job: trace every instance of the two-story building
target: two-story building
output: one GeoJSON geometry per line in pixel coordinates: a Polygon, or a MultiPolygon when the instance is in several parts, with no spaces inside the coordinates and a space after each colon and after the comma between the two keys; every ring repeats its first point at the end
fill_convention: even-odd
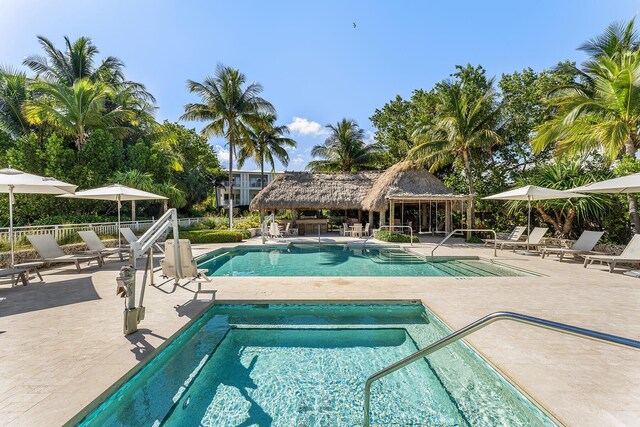
{"type": "MultiPolygon", "coordinates": [[[[264,175],[265,181],[263,186],[260,171],[252,170],[245,171],[241,170],[233,172],[233,206],[240,209],[248,207],[252,199],[259,193],[262,188],[272,182],[276,176],[282,174],[282,172],[269,172],[264,175]]],[[[224,209],[229,207],[229,186],[228,179],[222,182],[223,187],[216,188],[216,197],[218,209],[224,209]]]]}

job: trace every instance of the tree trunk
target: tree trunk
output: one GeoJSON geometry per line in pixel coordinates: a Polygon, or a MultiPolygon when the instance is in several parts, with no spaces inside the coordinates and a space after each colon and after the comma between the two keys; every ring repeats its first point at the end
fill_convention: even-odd
{"type": "MultiPolygon", "coordinates": [[[[631,194],[627,194],[627,198],[632,230],[633,234],[640,232],[640,216],[638,212],[638,205],[637,200],[635,196],[631,194]]],[[[624,146],[625,154],[631,156],[629,157],[635,158],[637,149],[634,141],[630,136],[625,142],[624,146]]]]}
{"type": "Polygon", "coordinates": [[[229,229],[233,229],[233,150],[234,146],[233,143],[233,139],[231,135],[229,135],[229,184],[228,188],[229,200],[229,229]]]}
{"type": "Polygon", "coordinates": [[[536,207],[536,209],[540,214],[543,220],[547,223],[552,226],[557,233],[561,233],[562,232],[562,228],[560,224],[555,220],[545,211],[541,208],[540,207],[536,207]]]}
{"type": "MultiPolygon", "coordinates": [[[[264,189],[265,185],[264,164],[264,155],[262,151],[260,153],[260,158],[261,178],[261,189],[264,189]]],[[[264,220],[263,210],[260,210],[260,222],[261,224],[264,220]]]]}
{"type": "Polygon", "coordinates": [[[472,196],[470,200],[470,220],[471,228],[475,228],[475,207],[474,184],[471,169],[470,161],[469,156],[467,150],[462,152],[464,163],[465,171],[467,174],[468,181],[469,193],[472,196]]]}

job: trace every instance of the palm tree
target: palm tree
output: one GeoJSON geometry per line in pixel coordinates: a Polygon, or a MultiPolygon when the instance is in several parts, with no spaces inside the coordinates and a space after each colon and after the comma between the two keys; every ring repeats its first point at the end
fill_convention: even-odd
{"type": "Polygon", "coordinates": [[[28,80],[24,73],[9,69],[0,67],[0,131],[6,132],[10,137],[15,139],[22,135],[27,133],[29,129],[29,124],[22,111],[22,104],[27,100],[29,95],[28,80]]]}
{"type": "MultiPolygon", "coordinates": [[[[600,150],[606,159],[612,161],[624,154],[635,159],[640,142],[640,53],[632,22],[625,27],[624,37],[612,30],[596,39],[603,46],[614,46],[608,49],[594,47],[591,51],[596,55],[584,64],[582,74],[585,78],[586,84],[560,88],[551,95],[549,102],[556,110],[554,117],[536,129],[536,135],[532,142],[534,151],[538,152],[550,145],[555,145],[558,156],[568,156],[600,150]]],[[[640,231],[640,218],[635,197],[628,195],[628,202],[631,221],[636,232],[640,231]]]]}
{"type": "Polygon", "coordinates": [[[265,162],[270,166],[272,171],[275,171],[275,162],[276,158],[284,167],[288,167],[289,157],[286,147],[296,147],[296,141],[290,138],[283,136],[289,133],[288,127],[284,125],[279,126],[275,124],[277,118],[275,114],[260,114],[260,123],[256,126],[252,126],[249,136],[243,143],[238,153],[237,160],[238,166],[242,167],[248,158],[252,158],[256,163],[260,165],[261,177],[261,188],[265,187],[265,179],[264,166],[265,162]]]}
{"type": "MultiPolygon", "coordinates": [[[[246,76],[237,69],[218,64],[213,76],[206,77],[203,83],[187,80],[187,86],[189,91],[200,96],[202,103],[190,103],[185,106],[185,113],[181,116],[181,120],[195,120],[208,122],[202,129],[201,134],[207,137],[224,136],[227,140],[229,151],[229,183],[228,190],[231,202],[233,191],[233,158],[237,145],[248,138],[252,125],[257,125],[260,121],[260,113],[275,113],[275,110],[271,104],[259,96],[262,91],[262,87],[259,83],[253,82],[246,84],[246,76]]],[[[229,220],[231,229],[233,222],[233,213],[230,208],[229,220]]]]}
{"type": "MultiPolygon", "coordinates": [[[[452,164],[458,159],[462,160],[467,181],[469,194],[474,195],[474,183],[472,165],[472,159],[490,153],[493,146],[503,143],[502,137],[492,128],[499,110],[495,104],[495,92],[493,88],[493,79],[489,79],[487,89],[477,89],[470,92],[465,90],[465,83],[445,81],[439,85],[437,114],[432,124],[417,127],[412,136],[415,141],[414,147],[409,151],[409,158],[430,165],[430,171],[434,172],[444,167],[452,164]]],[[[475,224],[475,199],[471,198],[471,224],[475,224]]]]}
{"type": "Polygon", "coordinates": [[[307,166],[307,169],[313,171],[333,171],[352,172],[374,168],[379,152],[378,146],[373,144],[367,144],[364,139],[365,134],[363,129],[361,129],[355,120],[344,118],[335,125],[327,125],[326,127],[329,131],[329,135],[325,140],[323,144],[315,145],[311,151],[311,156],[323,159],[311,161],[307,166]]]}
{"type": "Polygon", "coordinates": [[[118,133],[126,132],[124,125],[134,119],[136,114],[132,111],[117,107],[109,111],[105,111],[105,103],[111,93],[110,88],[102,82],[93,83],[86,79],[79,79],[70,86],[61,83],[37,82],[32,85],[32,89],[38,93],[37,97],[24,102],[22,110],[25,116],[30,123],[38,125],[48,123],[61,133],[74,138],[78,150],[82,149],[89,136],[89,132],[93,129],[105,129],[118,133]]]}
{"type": "MultiPolygon", "coordinates": [[[[589,197],[573,199],[554,199],[541,201],[537,203],[536,209],[544,221],[554,228],[555,234],[559,237],[567,238],[575,236],[575,226],[576,222],[602,217],[610,203],[610,198],[602,194],[594,194],[589,197]]],[[[581,158],[568,159],[536,166],[528,174],[524,175],[516,182],[515,186],[535,185],[558,190],[564,190],[611,178],[610,174],[599,170],[591,170],[585,166],[589,162],[581,158]]],[[[507,205],[510,212],[512,213],[521,209],[526,202],[510,201],[507,205]]]]}

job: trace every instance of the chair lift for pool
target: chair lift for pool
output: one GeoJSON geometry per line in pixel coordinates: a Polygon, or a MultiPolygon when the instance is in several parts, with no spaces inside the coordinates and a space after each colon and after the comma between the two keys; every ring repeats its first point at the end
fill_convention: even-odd
{"type": "Polygon", "coordinates": [[[188,279],[187,283],[194,282],[198,284],[198,289],[195,296],[200,293],[210,293],[215,296],[216,290],[209,290],[203,291],[201,287],[203,283],[210,283],[211,279],[205,275],[206,269],[198,269],[197,264],[193,256],[190,239],[180,239],[177,249],[174,239],[167,241],[165,245],[165,258],[161,261],[162,275],[165,278],[175,277],[176,281],[176,285],[179,279],[188,279]],[[181,272],[176,272],[175,259],[174,251],[180,250],[180,260],[182,261],[181,272]]]}
{"type": "Polygon", "coordinates": [[[145,318],[145,308],[143,304],[146,281],[149,275],[151,284],[153,284],[153,247],[157,240],[161,238],[170,227],[173,233],[173,244],[177,249],[173,254],[173,270],[176,284],[183,277],[179,236],[178,231],[178,221],[176,209],[169,209],[137,240],[130,244],[129,265],[123,266],[117,279],[117,294],[125,298],[124,321],[123,331],[125,335],[136,332],[138,323],[145,318]],[[136,307],[136,261],[147,254],[147,260],[141,288],[139,301],[136,307]]]}

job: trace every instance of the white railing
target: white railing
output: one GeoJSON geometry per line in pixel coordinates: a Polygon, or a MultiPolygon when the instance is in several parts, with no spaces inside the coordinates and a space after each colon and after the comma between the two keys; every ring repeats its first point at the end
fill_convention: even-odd
{"type": "MultiPolygon", "coordinates": [[[[15,242],[29,235],[52,235],[56,240],[60,240],[66,237],[74,234],[78,231],[89,230],[93,230],[99,235],[118,235],[118,222],[102,222],[100,223],[91,223],[69,224],[29,226],[15,227],[13,229],[15,242]]],[[[120,228],[130,228],[135,232],[142,232],[148,230],[153,224],[155,220],[130,221],[120,221],[120,228]]],[[[180,227],[188,227],[203,220],[205,218],[181,218],[178,221],[180,227]]],[[[4,240],[9,241],[9,227],[2,227],[0,230],[0,241],[4,240]]]]}

